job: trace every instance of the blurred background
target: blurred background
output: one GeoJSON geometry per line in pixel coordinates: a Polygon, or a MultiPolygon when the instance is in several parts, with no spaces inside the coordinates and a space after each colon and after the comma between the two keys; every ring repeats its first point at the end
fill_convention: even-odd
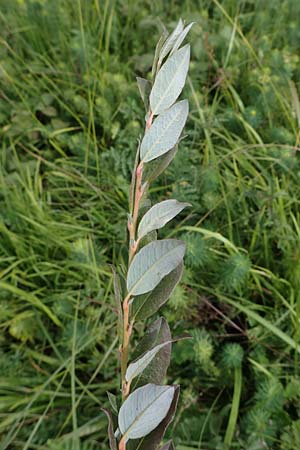
{"type": "MultiPolygon", "coordinates": [[[[173,198],[193,204],[188,214],[183,213],[160,237],[177,236],[187,241],[186,269],[183,280],[162,312],[177,335],[187,330],[194,338],[174,345],[169,382],[182,384],[182,393],[177,416],[169,432],[179,450],[226,450],[224,441],[232,426],[228,421],[231,409],[239,409],[231,450],[300,449],[300,341],[300,195],[299,134],[300,114],[299,91],[300,4],[299,0],[0,0],[0,443],[0,450],[85,450],[106,449],[106,419],[100,409],[107,401],[106,391],[117,392],[119,380],[115,314],[110,263],[119,264],[126,260],[126,218],[130,177],[138,139],[143,129],[144,111],[134,77],[149,77],[156,42],[164,24],[170,31],[180,18],[196,22],[190,34],[192,60],[184,96],[189,98],[190,112],[185,137],[174,161],[150,190],[153,200],[173,198]]],[[[138,325],[134,338],[143,332],[143,324],[138,325]]]]}

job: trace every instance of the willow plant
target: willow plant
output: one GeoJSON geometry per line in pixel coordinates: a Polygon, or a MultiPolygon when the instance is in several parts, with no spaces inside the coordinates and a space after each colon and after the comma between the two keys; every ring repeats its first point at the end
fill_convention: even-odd
{"type": "MultiPolygon", "coordinates": [[[[108,393],[112,411],[104,410],[109,419],[108,435],[111,450],[158,450],[167,429],[175,414],[179,393],[179,386],[163,384],[170,361],[171,345],[176,339],[172,339],[169,327],[165,319],[160,317],[150,324],[135,350],[134,360],[129,361],[131,339],[135,323],[147,320],[165,304],[182,276],[185,245],[183,241],[175,239],[157,239],[157,231],[182,211],[188,204],[169,199],[149,207],[148,191],[150,183],[164,171],[176,154],[181,135],[188,115],[188,100],[177,101],[185,84],[190,60],[190,45],[181,46],[193,23],[185,27],[181,18],[176,27],[170,35],[164,31],[156,47],[152,70],[152,82],[141,78],[137,78],[138,85],[146,110],[144,135],[138,146],[132,177],[130,192],[130,211],[128,215],[129,249],[128,267],[125,273],[118,273],[114,267],[114,288],[118,311],[118,331],[120,342],[121,380],[121,391],[120,398],[108,393]]],[[[168,450],[175,449],[171,440],[160,449],[168,450]]]]}

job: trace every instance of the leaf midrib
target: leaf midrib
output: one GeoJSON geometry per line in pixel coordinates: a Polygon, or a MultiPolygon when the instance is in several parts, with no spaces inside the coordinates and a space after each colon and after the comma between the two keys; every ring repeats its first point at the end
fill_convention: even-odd
{"type": "MultiPolygon", "coordinates": [[[[167,387],[169,388],[165,390],[155,398],[152,402],[147,405],[147,407],[142,410],[141,413],[136,416],[136,418],[133,423],[132,423],[124,434],[123,437],[127,438],[126,437],[132,428],[140,419],[147,409],[148,409],[163,395],[170,389],[173,389],[174,392],[175,390],[174,389],[173,387],[167,387]]],[[[174,393],[173,391],[173,396],[174,398],[174,393]]],[[[164,420],[164,419],[165,418],[161,419],[164,420]]],[[[173,402],[173,399],[172,400],[173,402]]]]}
{"type": "MultiPolygon", "coordinates": [[[[134,291],[133,290],[140,284],[147,275],[149,271],[153,270],[154,266],[167,257],[171,253],[179,247],[183,246],[185,244],[178,244],[178,245],[174,247],[170,250],[165,253],[152,264],[147,270],[132,287],[129,293],[127,294],[130,296],[135,295],[131,293],[134,291]]],[[[151,290],[144,293],[145,294],[152,291],[152,288],[151,290]]],[[[142,294],[135,294],[137,295],[144,295],[142,294]]],[[[170,272],[172,270],[171,268],[170,272]]],[[[174,268],[175,269],[176,265],[174,268]]]]}
{"type": "MultiPolygon", "coordinates": [[[[144,156],[142,160],[145,161],[146,158],[149,153],[150,151],[150,153],[161,140],[161,139],[166,133],[170,127],[174,122],[175,121],[177,120],[178,116],[180,116],[182,112],[182,110],[180,110],[176,113],[176,117],[175,118],[175,114],[172,119],[164,130],[163,134],[160,134],[159,137],[152,145],[148,150],[144,156]]],[[[169,150],[171,149],[168,149],[159,155],[157,156],[161,156],[169,150]]],[[[175,103],[174,107],[180,103],[180,102],[176,104],[175,103]]]]}
{"type": "MultiPolygon", "coordinates": [[[[174,75],[166,90],[164,94],[164,96],[162,96],[154,111],[153,110],[154,114],[157,114],[157,110],[158,111],[161,104],[166,97],[168,93],[170,90],[170,88],[173,84],[178,73],[184,63],[185,63],[186,55],[185,53],[184,56],[181,61],[181,63],[177,66],[177,70],[175,70],[174,75]]],[[[174,59],[179,55],[175,53],[171,56],[173,56],[173,60],[174,59]]],[[[189,47],[188,43],[185,49],[185,52],[186,54],[189,47]]],[[[181,48],[180,50],[177,50],[177,52],[180,52],[181,48]]],[[[168,62],[164,63],[167,64],[167,63],[168,62]]],[[[161,71],[163,68],[162,66],[162,68],[161,71]]]]}

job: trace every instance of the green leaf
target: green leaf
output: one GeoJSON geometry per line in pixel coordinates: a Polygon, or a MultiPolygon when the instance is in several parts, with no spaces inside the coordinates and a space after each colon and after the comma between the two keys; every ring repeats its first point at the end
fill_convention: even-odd
{"type": "Polygon", "coordinates": [[[139,224],[138,231],[138,238],[141,238],[151,231],[156,230],[161,228],[178,214],[186,207],[191,205],[188,203],[181,203],[174,199],[169,199],[171,200],[166,200],[159,203],[150,208],[142,218],[139,224]]]}
{"type": "Polygon", "coordinates": [[[177,39],[174,45],[170,54],[171,55],[176,51],[177,51],[187,35],[194,24],[196,22],[192,22],[187,26],[185,28],[180,34],[177,39]]]}
{"type": "Polygon", "coordinates": [[[180,18],[175,28],[168,38],[165,40],[164,44],[161,49],[159,55],[159,65],[160,65],[164,58],[168,55],[174,44],[175,43],[182,32],[184,28],[184,24],[181,18],[180,18]]]}
{"type": "MultiPolygon", "coordinates": [[[[140,375],[134,384],[133,388],[149,383],[162,384],[166,375],[170,363],[172,343],[169,343],[162,348],[155,356],[148,366],[140,375]]],[[[159,318],[152,323],[151,323],[142,339],[140,341],[135,349],[134,356],[136,358],[158,345],[171,341],[172,338],[169,326],[167,322],[164,318],[159,318]]]]}
{"type": "Polygon", "coordinates": [[[19,297],[22,298],[47,314],[50,319],[58,326],[62,326],[62,324],[58,318],[52,311],[52,310],[45,305],[41,300],[32,293],[28,292],[8,283],[5,281],[0,281],[0,289],[2,290],[6,290],[19,297]]]}
{"type": "Polygon", "coordinates": [[[142,355],[142,356],[130,364],[129,365],[126,372],[126,382],[130,382],[135,378],[140,375],[151,362],[159,351],[166,345],[171,343],[173,341],[167,341],[163,343],[156,346],[142,355]]]}
{"type": "Polygon", "coordinates": [[[148,162],[164,154],[174,147],[180,136],[187,119],[189,109],[187,100],[183,100],[178,102],[158,117],[156,119],[151,127],[144,136],[141,144],[140,153],[141,160],[144,162],[148,162]]]}
{"type": "Polygon", "coordinates": [[[104,408],[102,408],[102,410],[106,415],[108,419],[108,433],[110,449],[113,450],[118,450],[117,443],[114,435],[113,422],[112,415],[110,411],[104,408]]]}
{"type": "Polygon", "coordinates": [[[117,397],[113,394],[111,392],[107,391],[107,394],[109,401],[114,413],[118,414],[118,406],[117,397]]]}
{"type": "Polygon", "coordinates": [[[121,407],[119,413],[119,427],[123,437],[128,440],[131,439],[137,439],[145,436],[155,429],[167,415],[173,400],[175,391],[175,386],[160,386],[152,384],[147,384],[147,385],[137,389],[128,397],[121,407]]]}
{"type": "Polygon", "coordinates": [[[122,292],[120,278],[114,266],[112,264],[111,267],[113,274],[114,294],[118,317],[118,322],[117,331],[118,329],[119,342],[122,342],[123,336],[123,319],[122,298],[122,292]]]}
{"type": "Polygon", "coordinates": [[[146,111],[148,111],[149,107],[149,96],[151,91],[152,85],[150,81],[146,79],[140,77],[136,77],[137,82],[140,94],[142,99],[145,106],[146,111]]]}
{"type": "Polygon", "coordinates": [[[177,267],[162,279],[155,289],[146,294],[139,296],[135,297],[134,301],[132,305],[132,315],[135,321],[140,320],[144,320],[150,317],[160,309],[168,300],[172,294],[176,286],[180,280],[182,276],[183,270],[183,263],[180,263],[177,267]]]}
{"type": "Polygon", "coordinates": [[[158,285],[160,281],[180,264],[183,259],[185,251],[185,244],[183,241],[172,239],[165,239],[151,242],[141,249],[135,256],[129,268],[127,279],[127,288],[130,295],[134,296],[146,293],[152,290],[158,285]]]}
{"type": "Polygon", "coordinates": [[[178,50],[171,56],[166,61],[158,72],[150,95],[150,104],[151,110],[154,115],[160,114],[171,106],[176,101],[182,90],[185,84],[187,74],[190,60],[190,45],[188,44],[178,50]]]}
{"type": "Polygon", "coordinates": [[[175,390],[173,400],[171,404],[170,408],[166,416],[159,426],[154,430],[147,436],[143,438],[138,441],[134,441],[135,445],[128,450],[157,450],[158,447],[164,436],[166,431],[173,419],[177,408],[178,401],[180,390],[180,386],[175,386],[175,390]]]}
{"type": "Polygon", "coordinates": [[[147,164],[146,164],[144,172],[144,179],[148,181],[149,183],[156,179],[169,165],[175,156],[177,152],[178,148],[178,142],[173,148],[163,155],[153,160],[147,164]]]}
{"type": "Polygon", "coordinates": [[[129,365],[126,372],[126,381],[131,383],[133,379],[140,375],[150,364],[153,360],[159,351],[167,345],[171,344],[178,341],[186,339],[190,339],[192,337],[189,335],[183,335],[176,338],[159,344],[151,349],[147,351],[129,365]]]}
{"type": "Polygon", "coordinates": [[[167,442],[164,446],[159,449],[161,450],[175,450],[175,448],[173,444],[173,441],[168,441],[170,442],[167,442]]]}

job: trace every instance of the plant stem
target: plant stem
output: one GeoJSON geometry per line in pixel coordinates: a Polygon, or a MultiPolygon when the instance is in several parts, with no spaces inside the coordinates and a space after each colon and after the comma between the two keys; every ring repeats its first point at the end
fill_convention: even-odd
{"type": "Polygon", "coordinates": [[[143,194],[142,181],[143,167],[143,163],[139,163],[136,170],[135,193],[132,221],[129,225],[129,236],[130,240],[129,247],[129,265],[132,260],[137,249],[136,240],[136,232],[138,217],[140,202],[143,194]]]}
{"type": "Polygon", "coordinates": [[[229,450],[231,445],[234,434],[235,429],[238,416],[242,384],[242,371],[241,367],[234,368],[234,390],[232,403],[230,415],[228,423],[225,437],[224,442],[226,450],[229,450]]]}
{"type": "Polygon", "coordinates": [[[126,443],[123,437],[119,443],[119,450],[126,450],[126,443]]]}
{"type": "MultiPolygon", "coordinates": [[[[136,238],[136,234],[140,204],[144,191],[142,183],[143,169],[143,163],[138,161],[138,155],[137,155],[134,172],[132,178],[130,191],[134,193],[132,217],[128,222],[129,238],[130,239],[129,246],[129,261],[128,265],[130,265],[137,250],[139,242],[136,238]]],[[[126,381],[126,374],[128,362],[129,346],[130,338],[132,331],[133,323],[129,323],[129,308],[130,292],[125,298],[123,302],[123,340],[121,352],[121,363],[122,385],[122,397],[123,401],[127,398],[130,388],[126,381]]],[[[146,124],[146,131],[150,128],[153,120],[153,113],[149,112],[146,124]]],[[[125,443],[121,439],[119,449],[125,449],[125,443]],[[123,447],[120,446],[122,442],[123,447]]]]}

